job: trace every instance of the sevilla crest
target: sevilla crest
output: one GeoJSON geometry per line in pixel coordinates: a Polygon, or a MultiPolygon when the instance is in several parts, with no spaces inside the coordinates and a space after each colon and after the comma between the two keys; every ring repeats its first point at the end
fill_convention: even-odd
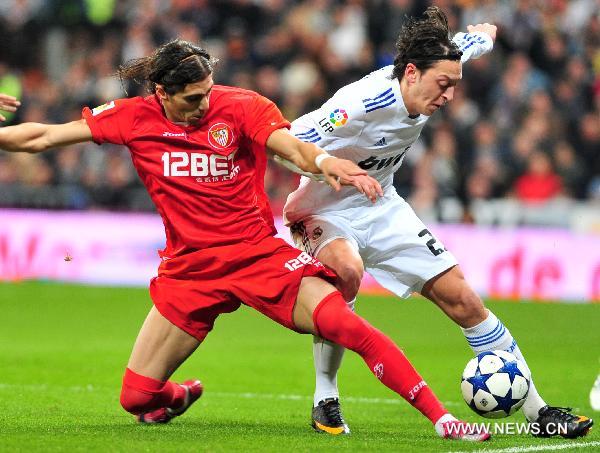
{"type": "Polygon", "coordinates": [[[208,135],[208,140],[211,145],[216,148],[226,148],[232,144],[233,140],[233,133],[231,129],[227,124],[223,123],[218,123],[213,125],[209,128],[208,135]]]}

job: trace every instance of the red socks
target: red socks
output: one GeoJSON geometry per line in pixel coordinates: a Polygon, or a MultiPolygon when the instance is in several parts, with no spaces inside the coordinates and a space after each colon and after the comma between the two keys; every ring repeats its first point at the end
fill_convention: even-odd
{"type": "Polygon", "coordinates": [[[127,411],[135,415],[150,412],[162,407],[172,407],[176,408],[182,405],[185,397],[185,389],[177,384],[170,381],[164,382],[148,377],[140,375],[127,368],[123,378],[123,384],[120,399],[122,407],[127,411]]]}
{"type": "Polygon", "coordinates": [[[348,308],[343,298],[339,292],[334,292],[326,297],[317,307],[313,314],[314,325],[321,337],[357,352],[367,364],[369,368],[382,383],[400,395],[435,424],[439,419],[448,412],[443,406],[400,349],[386,336],[348,308]]]}

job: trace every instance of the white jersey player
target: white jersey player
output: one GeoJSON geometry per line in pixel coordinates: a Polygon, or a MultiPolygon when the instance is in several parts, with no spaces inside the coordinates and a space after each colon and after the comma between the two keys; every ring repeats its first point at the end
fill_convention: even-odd
{"type": "MultiPolygon", "coordinates": [[[[413,292],[419,292],[437,304],[463,331],[467,341],[475,353],[497,349],[510,351],[526,364],[524,357],[509,331],[495,315],[485,308],[482,301],[466,282],[454,256],[437,240],[393,187],[393,175],[420,134],[430,115],[453,98],[455,84],[461,79],[461,63],[491,51],[497,28],[489,23],[468,27],[469,33],[459,33],[450,41],[445,15],[437,8],[430,6],[422,19],[410,19],[402,30],[397,44],[398,54],[393,65],[382,68],[341,89],[319,109],[305,115],[293,122],[291,132],[303,141],[316,143],[331,155],[353,161],[381,183],[385,195],[373,203],[349,187],[336,192],[308,175],[303,176],[297,190],[290,194],[284,209],[284,220],[291,229],[296,244],[336,271],[339,277],[339,288],[349,304],[353,304],[365,269],[383,286],[401,297],[407,297],[413,292]]],[[[341,414],[337,384],[337,371],[341,363],[343,348],[315,337],[314,347],[316,384],[312,417],[314,430],[335,434],[348,433],[349,429],[341,414]]],[[[593,421],[585,417],[574,416],[565,409],[547,406],[532,383],[524,409],[527,420],[539,422],[541,434],[551,434],[545,427],[550,423],[565,423],[568,427],[567,437],[578,437],[587,433],[593,421]]]]}
{"type": "MultiPolygon", "coordinates": [[[[292,123],[292,133],[303,141],[317,143],[330,154],[352,160],[380,182],[387,198],[399,198],[393,186],[393,175],[402,164],[406,153],[419,136],[429,117],[425,115],[410,115],[404,103],[398,80],[393,77],[394,66],[390,65],[373,72],[359,80],[342,88],[319,109],[302,116],[292,123]]],[[[288,197],[285,213],[287,223],[292,224],[308,215],[339,211],[371,205],[367,199],[351,187],[345,187],[336,193],[317,179],[307,175],[302,177],[300,187],[288,197]]],[[[492,50],[493,41],[490,35],[484,32],[459,33],[452,39],[462,52],[461,61],[479,57],[492,50]]]]}
{"type": "MultiPolygon", "coordinates": [[[[291,227],[295,241],[315,257],[328,244],[338,238],[344,238],[358,251],[366,269],[384,287],[403,297],[420,290],[425,282],[456,264],[456,260],[431,234],[416,216],[409,205],[398,195],[393,185],[393,175],[398,170],[411,146],[418,138],[429,117],[425,115],[410,115],[404,102],[398,81],[392,75],[394,66],[386,66],[341,89],[319,109],[302,116],[292,123],[292,133],[302,140],[316,143],[332,155],[354,161],[381,184],[384,194],[374,205],[360,193],[346,186],[337,192],[319,181],[303,176],[297,190],[290,194],[284,209],[284,221],[291,227]],[[379,232],[377,236],[372,235],[373,230],[379,232]]],[[[462,57],[464,62],[471,54],[476,56],[491,49],[493,44],[490,36],[482,32],[464,37],[462,42],[477,42],[462,57]]]]}

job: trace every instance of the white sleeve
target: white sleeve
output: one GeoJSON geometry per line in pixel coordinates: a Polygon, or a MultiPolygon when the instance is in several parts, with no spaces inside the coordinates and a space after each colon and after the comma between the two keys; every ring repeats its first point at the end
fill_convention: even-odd
{"type": "Polygon", "coordinates": [[[476,59],[489,52],[493,49],[493,40],[487,33],[479,32],[468,33],[460,32],[453,37],[453,41],[463,53],[461,58],[461,62],[464,63],[470,59],[476,59]]]}
{"type": "Polygon", "coordinates": [[[314,143],[328,152],[354,145],[358,139],[365,125],[365,108],[360,96],[349,85],[341,89],[318,109],[306,114],[292,122],[291,133],[302,141],[314,143]]]}
{"type": "MultiPolygon", "coordinates": [[[[314,143],[326,151],[332,151],[352,145],[357,141],[364,126],[365,108],[359,97],[349,95],[351,91],[347,86],[337,92],[318,109],[306,114],[292,122],[291,133],[296,137],[305,142],[314,143]]],[[[314,174],[303,171],[289,161],[278,156],[274,156],[274,160],[279,164],[292,171],[316,181],[325,182],[323,174],[314,174]]]]}

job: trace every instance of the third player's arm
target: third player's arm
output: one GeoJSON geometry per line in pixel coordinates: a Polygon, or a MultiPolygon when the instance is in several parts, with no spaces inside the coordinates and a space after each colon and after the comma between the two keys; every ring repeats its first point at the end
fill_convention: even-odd
{"type": "Polygon", "coordinates": [[[92,140],[92,132],[84,119],[63,124],[52,125],[37,123],[24,123],[19,125],[0,128],[0,149],[7,151],[36,153],[44,151],[49,149],[92,140]]]}
{"type": "MultiPolygon", "coordinates": [[[[14,97],[0,92],[0,110],[3,110],[7,112],[15,112],[20,105],[20,101],[19,101],[14,97]]],[[[7,119],[0,113],[0,121],[4,121],[7,119]]]]}

